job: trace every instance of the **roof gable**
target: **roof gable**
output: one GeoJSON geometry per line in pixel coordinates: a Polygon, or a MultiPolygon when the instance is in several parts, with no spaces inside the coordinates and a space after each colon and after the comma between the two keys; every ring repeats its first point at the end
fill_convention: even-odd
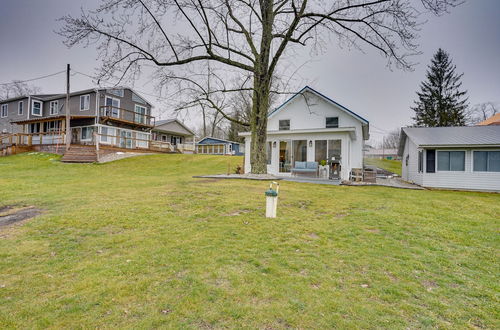
{"type": "Polygon", "coordinates": [[[290,103],[305,92],[309,92],[315,95],[324,100],[328,103],[334,105],[351,116],[358,120],[364,124],[368,125],[369,123],[367,120],[338,103],[321,93],[308,86],[306,86],[291,97],[278,107],[269,113],[267,117],[270,117],[282,110],[290,103]]]}
{"type": "Polygon", "coordinates": [[[210,143],[214,143],[211,141],[222,143],[240,144],[239,142],[231,141],[223,139],[207,136],[207,137],[202,138],[199,142],[198,140],[198,144],[210,143]]]}
{"type": "Polygon", "coordinates": [[[153,130],[170,132],[182,134],[194,135],[194,132],[177,119],[168,119],[166,120],[161,120],[157,121],[153,130]]]}

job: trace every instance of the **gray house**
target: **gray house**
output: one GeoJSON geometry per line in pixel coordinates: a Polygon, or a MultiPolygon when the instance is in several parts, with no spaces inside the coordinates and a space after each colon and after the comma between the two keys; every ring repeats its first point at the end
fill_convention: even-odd
{"type": "Polygon", "coordinates": [[[445,127],[423,128],[402,128],[398,152],[402,159],[402,178],[407,181],[413,182],[419,185],[427,187],[474,190],[500,191],[500,126],[475,126],[471,127],[445,127]]]}
{"type": "MultiPolygon", "coordinates": [[[[152,144],[152,130],[156,127],[155,119],[151,114],[151,104],[130,88],[121,87],[113,88],[89,89],[71,93],[69,102],[71,135],[71,146],[69,152],[74,146],[81,145],[99,146],[100,150],[108,148],[123,149],[167,151],[173,151],[170,143],[158,141],[152,144]]],[[[31,147],[35,150],[64,151],[66,132],[65,94],[45,94],[43,95],[29,95],[0,101],[0,133],[3,133],[0,142],[0,148],[16,146],[31,147]]]]}
{"type": "Polygon", "coordinates": [[[193,153],[195,149],[195,136],[194,132],[178,119],[169,119],[165,120],[161,120],[157,121],[155,126],[152,130],[152,143],[160,142],[164,143],[168,142],[173,148],[182,152],[193,153]]]}

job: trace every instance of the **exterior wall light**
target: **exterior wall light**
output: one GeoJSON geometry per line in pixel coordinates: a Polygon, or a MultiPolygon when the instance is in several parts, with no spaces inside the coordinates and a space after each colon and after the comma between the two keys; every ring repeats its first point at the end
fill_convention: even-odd
{"type": "Polygon", "coordinates": [[[312,140],[310,140],[309,143],[309,147],[312,147],[312,140]]]}
{"type": "Polygon", "coordinates": [[[272,145],[274,149],[275,147],[276,149],[276,144],[277,146],[276,141],[274,141],[272,145]]]}

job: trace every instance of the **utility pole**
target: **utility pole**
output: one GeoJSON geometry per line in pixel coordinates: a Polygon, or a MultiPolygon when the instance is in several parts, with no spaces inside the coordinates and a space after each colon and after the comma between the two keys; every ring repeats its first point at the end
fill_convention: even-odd
{"type": "Polygon", "coordinates": [[[66,81],[67,88],[66,93],[65,111],[66,117],[66,152],[69,150],[72,138],[72,136],[70,126],[70,103],[69,105],[70,99],[70,64],[67,64],[66,81]]]}

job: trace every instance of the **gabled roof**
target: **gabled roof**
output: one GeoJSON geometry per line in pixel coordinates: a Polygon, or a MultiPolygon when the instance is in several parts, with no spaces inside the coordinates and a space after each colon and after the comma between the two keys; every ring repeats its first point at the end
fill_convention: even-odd
{"type": "Polygon", "coordinates": [[[442,147],[475,146],[500,146],[500,126],[495,125],[489,126],[474,126],[452,127],[406,127],[402,129],[398,153],[402,156],[406,138],[410,138],[418,147],[442,147]]]}
{"type": "Polygon", "coordinates": [[[160,120],[156,121],[155,126],[153,129],[154,130],[160,130],[162,129],[158,127],[172,122],[176,122],[185,129],[193,135],[195,135],[195,133],[184,124],[182,122],[175,118],[171,118],[173,119],[160,120]]]}
{"type": "Polygon", "coordinates": [[[325,100],[329,103],[334,105],[360,121],[364,124],[368,125],[369,124],[368,120],[367,120],[340,104],[328,97],[312,88],[308,86],[306,86],[291,97],[278,107],[269,113],[267,117],[270,117],[278,112],[297,97],[301,95],[307,91],[318,96],[319,97],[325,100]]]}
{"type": "Polygon", "coordinates": [[[199,141],[196,143],[198,144],[202,142],[207,139],[210,139],[222,142],[236,144],[240,144],[239,142],[231,141],[223,139],[213,137],[209,136],[207,136],[203,138],[199,141]]]}

